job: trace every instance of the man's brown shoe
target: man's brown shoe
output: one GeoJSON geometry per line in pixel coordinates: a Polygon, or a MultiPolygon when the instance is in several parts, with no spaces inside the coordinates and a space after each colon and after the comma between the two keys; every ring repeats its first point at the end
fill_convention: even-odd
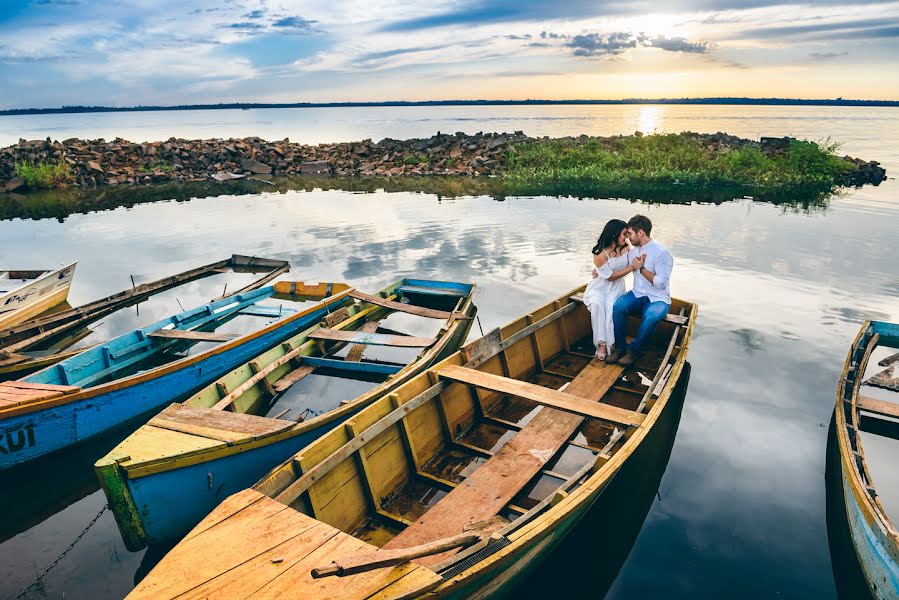
{"type": "Polygon", "coordinates": [[[616,349],[610,354],[606,357],[604,362],[607,364],[614,364],[618,362],[624,355],[625,357],[625,352],[621,350],[616,349]]]}
{"type": "Polygon", "coordinates": [[[639,357],[632,353],[633,352],[628,351],[619,361],[618,359],[618,364],[627,367],[633,366],[637,361],[639,357]]]}

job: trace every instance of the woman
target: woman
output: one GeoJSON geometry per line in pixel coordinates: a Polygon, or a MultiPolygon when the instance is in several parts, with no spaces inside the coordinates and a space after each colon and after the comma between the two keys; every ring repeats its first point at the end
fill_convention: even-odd
{"type": "Polygon", "coordinates": [[[592,272],[593,279],[588,283],[584,295],[584,302],[591,314],[593,337],[597,358],[604,360],[614,344],[613,305],[618,298],[625,293],[624,276],[632,271],[627,256],[630,246],[626,231],[627,223],[618,219],[612,219],[605,226],[596,244],[592,250],[594,266],[592,272]]]}

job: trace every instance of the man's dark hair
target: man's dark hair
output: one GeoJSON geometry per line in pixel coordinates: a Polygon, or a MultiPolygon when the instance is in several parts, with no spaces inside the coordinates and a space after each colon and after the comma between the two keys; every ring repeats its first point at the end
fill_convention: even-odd
{"type": "Polygon", "coordinates": [[[628,222],[628,227],[634,230],[643,230],[647,236],[651,235],[652,224],[649,218],[643,215],[634,215],[628,222]]]}

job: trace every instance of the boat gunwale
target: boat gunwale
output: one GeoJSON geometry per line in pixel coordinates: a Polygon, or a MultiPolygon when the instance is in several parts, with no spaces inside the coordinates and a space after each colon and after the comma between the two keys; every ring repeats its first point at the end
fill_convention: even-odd
{"type": "MultiPolygon", "coordinates": [[[[899,554],[899,532],[876,496],[876,486],[868,468],[860,433],[859,422],[859,410],[857,402],[862,381],[873,347],[868,346],[873,338],[874,333],[866,340],[868,330],[873,326],[873,320],[866,320],[860,329],[844,362],[844,367],[837,386],[835,413],[837,428],[837,443],[840,454],[843,478],[848,484],[854,500],[866,522],[871,526],[876,526],[883,537],[893,545],[894,554],[899,554]],[[846,422],[844,404],[847,379],[853,372],[856,376],[853,383],[851,399],[851,423],[846,422]],[[863,358],[853,370],[851,359],[861,346],[862,342],[866,342],[863,358]],[[853,451],[848,430],[850,426],[855,429],[857,451],[853,451]],[[865,486],[858,463],[852,458],[856,453],[859,457],[869,484],[865,486]]],[[[848,500],[844,493],[844,503],[848,500]]]]}
{"type": "MultiPolygon", "coordinates": [[[[348,402],[306,421],[296,423],[281,431],[242,443],[229,444],[211,449],[201,449],[191,454],[166,457],[143,461],[137,465],[127,465],[120,462],[123,457],[113,458],[118,467],[126,471],[129,479],[135,479],[225,457],[275,443],[306,433],[311,430],[354,413],[370,404],[376,399],[403,384],[443,351],[453,338],[459,327],[470,327],[470,322],[456,317],[460,315],[465,315],[472,309],[476,284],[471,284],[471,289],[458,310],[454,311],[441,328],[435,343],[421,352],[401,369],[371,389],[348,402]]],[[[405,279],[384,288],[381,292],[390,291],[402,285],[405,279]]],[[[319,327],[322,323],[317,323],[297,336],[319,327]]],[[[103,457],[94,465],[102,467],[101,462],[107,457],[103,457]]]]}
{"type": "MultiPolygon", "coordinates": [[[[197,354],[185,357],[159,366],[144,372],[135,374],[75,392],[46,400],[19,406],[0,408],[0,422],[6,419],[95,397],[99,395],[125,389],[178,371],[216,355],[229,351],[236,347],[265,335],[291,322],[323,308],[345,301],[353,288],[349,288],[315,303],[307,309],[299,311],[287,317],[275,321],[263,327],[241,335],[231,340],[217,345],[197,354]]],[[[260,293],[270,289],[274,291],[272,285],[249,293],[260,293]]],[[[60,363],[46,367],[53,368],[60,363]]],[[[241,294],[224,298],[232,298],[241,294]]]]}

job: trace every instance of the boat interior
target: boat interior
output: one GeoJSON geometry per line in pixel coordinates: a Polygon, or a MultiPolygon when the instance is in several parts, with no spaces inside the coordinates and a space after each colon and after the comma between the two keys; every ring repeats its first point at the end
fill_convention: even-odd
{"type": "MultiPolygon", "coordinates": [[[[419,359],[445,346],[444,338],[460,324],[465,329],[456,336],[463,340],[470,327],[474,312],[472,301],[474,285],[440,281],[404,279],[389,286],[374,296],[353,290],[348,294],[353,301],[336,309],[323,320],[222,377],[184,402],[183,407],[265,416],[299,422],[324,414],[389,380],[419,359]]],[[[219,424],[225,430],[234,427],[234,417],[224,417],[219,424]]],[[[208,427],[216,427],[217,421],[207,415],[203,423],[208,427]]]]}
{"type": "MultiPolygon", "coordinates": [[[[539,521],[545,511],[590,481],[591,488],[602,485],[609,476],[596,473],[610,460],[622,461],[634,446],[626,442],[639,431],[646,432],[664,407],[684,362],[696,309],[695,305],[675,300],[666,321],[660,323],[646,351],[631,369],[597,361],[590,338],[590,317],[579,293],[572,292],[504,327],[491,332],[387,394],[274,469],[252,488],[231,496],[196,526],[133,591],[132,598],[205,594],[238,586],[246,597],[273,597],[299,589],[311,597],[328,597],[338,591],[345,598],[411,597],[459,574],[512,543],[516,531],[539,521]],[[405,555],[400,561],[372,564],[373,557],[405,555]],[[339,571],[355,559],[358,569],[339,571]],[[197,555],[209,558],[194,570],[197,555]],[[230,547],[225,540],[246,540],[230,547]]],[[[640,321],[629,322],[629,335],[635,334],[640,321]]],[[[613,474],[617,466],[599,472],[613,474]]]]}
{"type": "Polygon", "coordinates": [[[844,383],[844,408],[850,443],[859,456],[858,469],[864,483],[876,506],[887,518],[887,522],[899,522],[899,474],[894,458],[899,454],[899,325],[875,321],[870,323],[854,347],[850,360],[850,368],[844,383]]]}
{"type": "Polygon", "coordinates": [[[49,270],[0,270],[0,294],[12,291],[50,272],[49,270]]]}

